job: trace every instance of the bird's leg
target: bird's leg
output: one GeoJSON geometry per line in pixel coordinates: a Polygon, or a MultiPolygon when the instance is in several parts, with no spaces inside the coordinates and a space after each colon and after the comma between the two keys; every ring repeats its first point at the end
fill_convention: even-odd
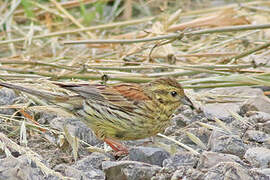
{"type": "Polygon", "coordinates": [[[115,140],[107,138],[105,138],[104,141],[105,142],[115,151],[116,151],[115,155],[120,156],[120,155],[124,155],[128,154],[128,148],[126,147],[122,144],[115,140]]]}

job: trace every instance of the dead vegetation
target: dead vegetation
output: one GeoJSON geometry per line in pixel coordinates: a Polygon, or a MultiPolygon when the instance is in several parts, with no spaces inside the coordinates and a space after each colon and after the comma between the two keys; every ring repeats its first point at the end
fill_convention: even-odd
{"type": "MultiPolygon", "coordinates": [[[[68,81],[112,83],[119,82],[146,82],[161,76],[175,76],[185,88],[199,89],[204,88],[243,86],[270,86],[270,81],[270,29],[269,17],[270,1],[255,1],[238,3],[223,1],[219,7],[207,0],[195,2],[189,1],[134,1],[130,0],[100,1],[90,0],[61,2],[54,0],[47,1],[17,0],[1,0],[0,8],[0,78],[5,81],[22,84],[40,89],[64,93],[51,84],[52,81],[68,81]]],[[[64,135],[69,143],[73,145],[73,151],[78,148],[78,140],[73,138],[66,132],[55,130],[37,122],[33,112],[56,110],[44,101],[29,95],[25,99],[20,101],[15,105],[4,105],[1,109],[8,108],[17,110],[11,115],[1,115],[1,128],[6,135],[0,134],[0,147],[4,150],[6,155],[10,153],[7,147],[25,153],[49,174],[51,173],[63,178],[60,174],[52,171],[41,163],[32,152],[23,147],[26,142],[26,129],[32,137],[48,131],[58,135],[64,135]],[[9,138],[21,143],[22,146],[14,145],[9,138]],[[34,103],[38,106],[29,106],[34,103]]],[[[187,135],[202,147],[206,146],[191,134],[187,135]]],[[[229,131],[223,123],[217,119],[217,123],[222,128],[229,131]]],[[[212,129],[207,124],[200,125],[212,129]]],[[[270,94],[269,90],[265,92],[266,96],[270,94]]],[[[92,147],[96,151],[103,150],[92,147]]],[[[205,97],[198,97],[199,101],[205,97]]],[[[64,112],[60,112],[63,117],[64,112]]]]}

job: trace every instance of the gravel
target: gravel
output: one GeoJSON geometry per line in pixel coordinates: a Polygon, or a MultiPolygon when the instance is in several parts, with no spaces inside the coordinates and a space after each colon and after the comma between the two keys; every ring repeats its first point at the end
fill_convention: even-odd
{"type": "MultiPolygon", "coordinates": [[[[150,138],[145,140],[122,142],[129,147],[129,155],[119,157],[110,152],[106,153],[96,152],[88,152],[85,147],[80,146],[80,149],[84,149],[88,153],[79,153],[78,160],[74,161],[72,154],[71,148],[57,147],[58,136],[52,131],[42,133],[42,137],[39,133],[29,133],[28,139],[34,138],[27,145],[40,155],[39,159],[43,162],[45,166],[56,172],[46,175],[43,171],[34,161],[23,153],[13,150],[11,145],[0,142],[1,147],[7,146],[11,153],[10,157],[6,151],[0,151],[0,179],[35,179],[39,180],[47,179],[49,180],[60,179],[55,173],[61,173],[62,176],[69,178],[86,180],[90,179],[105,180],[103,179],[112,180],[122,179],[131,180],[167,180],[190,179],[199,180],[203,179],[207,180],[240,179],[250,180],[255,179],[266,180],[270,180],[270,101],[268,97],[264,96],[260,89],[245,87],[240,88],[217,88],[204,92],[209,93],[227,95],[233,95],[233,98],[226,97],[229,103],[211,103],[207,100],[199,106],[203,112],[198,112],[189,108],[184,107],[182,114],[180,108],[177,112],[172,121],[172,126],[166,130],[168,136],[182,142],[197,151],[200,155],[195,155],[182,147],[177,145],[171,141],[160,137],[156,138],[157,143],[149,142],[150,138]],[[196,136],[205,145],[205,149],[195,143],[185,132],[188,132],[196,136]],[[239,114],[244,121],[239,120],[232,116],[228,109],[239,114]],[[224,124],[226,128],[212,120],[217,116],[224,124]],[[209,127],[200,125],[198,122],[202,122],[209,125],[209,127]],[[56,158],[58,161],[51,161],[56,158]]],[[[74,135],[86,142],[92,145],[103,147],[103,142],[97,138],[89,128],[82,122],[79,119],[58,117],[47,112],[36,116],[38,122],[48,126],[53,129],[62,130],[65,125],[70,133],[74,135]]],[[[13,104],[17,97],[13,90],[2,88],[0,91],[0,105],[6,105],[13,104]]],[[[1,113],[11,114],[15,112],[14,110],[6,110],[0,109],[1,113]]],[[[17,142],[16,137],[12,140],[17,142]]]]}

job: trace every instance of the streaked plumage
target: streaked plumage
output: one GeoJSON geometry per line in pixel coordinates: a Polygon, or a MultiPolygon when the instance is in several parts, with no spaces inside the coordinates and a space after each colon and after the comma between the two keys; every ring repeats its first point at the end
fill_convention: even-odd
{"type": "MultiPolygon", "coordinates": [[[[50,95],[50,101],[68,108],[81,117],[85,124],[93,130],[99,138],[104,139],[109,138],[119,140],[131,140],[140,139],[152,136],[164,130],[170,123],[170,118],[176,109],[182,104],[191,104],[190,99],[189,101],[179,83],[174,78],[160,78],[151,82],[139,85],[126,83],[110,86],[94,84],[69,84],[55,83],[65,89],[75,92],[76,96],[64,96],[66,97],[50,95]]],[[[40,91],[19,87],[21,86],[0,82],[0,85],[21,90],[35,95],[42,96],[40,91]]]]}

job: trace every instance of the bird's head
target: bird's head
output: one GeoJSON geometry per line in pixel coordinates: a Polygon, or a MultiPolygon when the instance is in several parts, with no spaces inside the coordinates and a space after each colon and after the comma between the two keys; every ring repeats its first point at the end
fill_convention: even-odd
{"type": "Polygon", "coordinates": [[[151,97],[159,103],[166,105],[169,108],[174,110],[178,107],[182,105],[186,105],[193,106],[192,102],[190,100],[185,94],[183,89],[179,83],[173,78],[160,78],[148,83],[145,88],[151,95],[151,97]]]}

